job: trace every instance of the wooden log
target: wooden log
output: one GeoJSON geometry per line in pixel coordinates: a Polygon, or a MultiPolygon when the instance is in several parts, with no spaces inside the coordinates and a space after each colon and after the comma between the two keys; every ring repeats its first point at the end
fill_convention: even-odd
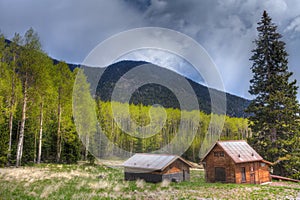
{"type": "Polygon", "coordinates": [[[285,181],[298,182],[296,183],[300,182],[300,180],[288,178],[286,177],[275,175],[270,175],[272,179],[284,180],[285,181]]]}

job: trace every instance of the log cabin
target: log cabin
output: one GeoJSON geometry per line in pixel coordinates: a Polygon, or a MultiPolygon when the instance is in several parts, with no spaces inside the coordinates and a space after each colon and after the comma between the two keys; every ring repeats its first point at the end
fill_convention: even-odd
{"type": "Polygon", "coordinates": [[[269,171],[271,163],[263,159],[246,141],[242,140],[233,140],[231,141],[217,141],[210,149],[206,154],[201,161],[205,169],[205,176],[206,182],[212,182],[235,183],[240,183],[259,184],[271,181],[271,176],[269,171]]]}
{"type": "Polygon", "coordinates": [[[142,179],[148,182],[152,182],[154,183],[161,182],[166,179],[167,180],[174,182],[188,181],[190,178],[190,167],[193,167],[190,163],[179,156],[174,155],[156,154],[137,153],[126,161],[123,163],[124,169],[124,174],[125,180],[129,180],[129,181],[133,180],[142,179]]]}

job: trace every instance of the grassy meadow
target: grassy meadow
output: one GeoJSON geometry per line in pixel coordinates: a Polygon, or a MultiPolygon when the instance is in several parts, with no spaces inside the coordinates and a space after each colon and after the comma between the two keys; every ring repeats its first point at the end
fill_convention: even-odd
{"type": "Polygon", "coordinates": [[[284,182],[275,182],[270,185],[236,185],[238,184],[205,183],[204,176],[204,172],[200,170],[191,170],[191,182],[171,183],[166,181],[158,184],[146,183],[141,180],[128,182],[123,180],[123,173],[122,168],[114,163],[110,163],[114,167],[108,167],[108,165],[90,165],[86,164],[70,165],[46,164],[16,168],[0,168],[0,199],[97,199],[293,199],[300,198],[300,184],[284,182]]]}

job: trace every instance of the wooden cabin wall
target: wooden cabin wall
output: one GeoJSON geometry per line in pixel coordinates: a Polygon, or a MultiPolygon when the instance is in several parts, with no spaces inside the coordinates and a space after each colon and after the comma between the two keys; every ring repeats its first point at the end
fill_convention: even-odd
{"type": "Polygon", "coordinates": [[[247,183],[249,184],[253,182],[253,184],[257,181],[258,177],[256,176],[254,176],[258,174],[257,166],[256,162],[253,162],[249,163],[241,163],[236,165],[235,169],[236,183],[240,184],[243,183],[247,183]],[[245,168],[245,181],[242,181],[242,168],[245,168]],[[255,177],[251,177],[252,176],[253,176],[255,177]],[[252,178],[252,180],[250,179],[252,178]]]}
{"type": "Polygon", "coordinates": [[[151,171],[143,169],[133,168],[126,168],[125,166],[124,170],[125,180],[132,180],[143,179],[148,182],[160,182],[164,179],[168,179],[168,180],[172,181],[173,179],[179,182],[181,181],[185,181],[190,180],[190,171],[189,166],[185,163],[178,159],[165,168],[163,171],[151,171]]]}
{"type": "Polygon", "coordinates": [[[243,163],[236,165],[236,183],[243,183],[256,184],[260,184],[266,182],[270,182],[271,180],[269,169],[269,166],[266,164],[262,162],[252,162],[248,163],[243,163]],[[244,167],[245,167],[246,171],[246,181],[244,182],[242,182],[242,177],[241,168],[244,167]]]}
{"type": "Polygon", "coordinates": [[[188,173],[190,173],[190,167],[185,163],[180,160],[177,160],[171,164],[162,171],[162,174],[169,174],[176,173],[184,171],[188,173]]]}
{"type": "Polygon", "coordinates": [[[239,183],[258,184],[271,181],[268,164],[260,161],[249,162],[243,163],[235,163],[228,154],[224,151],[224,156],[215,156],[215,152],[219,153],[223,151],[223,149],[216,145],[210,152],[206,157],[204,161],[205,163],[204,168],[205,166],[205,174],[206,182],[218,182],[216,175],[215,168],[224,168],[226,177],[226,180],[220,182],[233,183],[239,183]],[[242,168],[246,169],[245,170],[245,181],[242,181],[242,168]]]}
{"type": "Polygon", "coordinates": [[[224,168],[225,170],[226,176],[226,180],[223,182],[230,183],[235,183],[235,165],[233,161],[230,157],[230,156],[226,154],[227,153],[223,151],[223,149],[218,146],[215,146],[215,147],[207,156],[204,162],[205,162],[205,173],[206,181],[209,182],[216,182],[216,178],[215,169],[217,167],[224,168]],[[220,152],[224,152],[224,157],[222,156],[215,156],[215,152],[220,153],[220,152]]]}
{"type": "Polygon", "coordinates": [[[124,175],[125,180],[130,181],[134,181],[140,179],[142,179],[146,181],[147,182],[151,182],[155,183],[160,182],[163,180],[163,175],[159,174],[143,173],[126,172],[125,171],[124,175]]]}
{"type": "Polygon", "coordinates": [[[269,165],[265,163],[261,162],[259,164],[259,177],[260,183],[269,182],[271,181],[271,179],[269,165]]]}

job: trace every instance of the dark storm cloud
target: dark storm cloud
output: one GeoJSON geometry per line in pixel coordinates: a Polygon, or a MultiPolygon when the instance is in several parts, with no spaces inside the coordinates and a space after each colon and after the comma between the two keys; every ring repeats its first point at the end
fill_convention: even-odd
{"type": "Polygon", "coordinates": [[[251,63],[249,59],[251,55],[251,51],[254,47],[252,42],[256,37],[256,26],[262,14],[263,10],[267,10],[275,23],[279,26],[278,31],[293,36],[289,38],[283,38],[287,44],[287,48],[291,50],[291,70],[295,72],[295,78],[300,78],[300,73],[298,68],[294,65],[300,61],[299,56],[293,55],[300,46],[299,40],[300,26],[300,16],[299,18],[300,3],[295,0],[286,1],[282,0],[269,0],[265,1],[255,0],[247,0],[243,1],[235,0],[214,0],[210,1],[188,0],[183,1],[179,0],[151,0],[143,15],[148,24],[154,26],[158,26],[170,28],[180,31],[190,36],[199,42],[208,52],[212,57],[220,71],[227,90],[242,96],[248,96],[248,81],[251,77],[250,67],[251,63]]]}
{"type": "Polygon", "coordinates": [[[295,78],[300,79],[300,72],[297,65],[300,61],[298,53],[300,49],[300,4],[298,0],[246,0],[242,1],[238,0],[91,0],[87,1],[71,0],[60,1],[16,0],[0,0],[0,30],[10,39],[15,31],[23,34],[28,28],[32,27],[39,33],[44,50],[51,56],[71,62],[81,62],[94,47],[102,41],[109,37],[122,31],[137,27],[150,26],[156,26],[174,29],[188,35],[200,43],[208,52],[216,64],[222,76],[227,91],[243,96],[248,96],[249,80],[251,76],[249,58],[254,47],[252,42],[256,37],[256,23],[260,20],[263,10],[266,9],[277,25],[279,32],[283,34],[290,56],[290,69],[295,72],[295,78]]]}
{"type": "Polygon", "coordinates": [[[27,1],[17,0],[11,1],[0,1],[0,29],[7,37],[11,37],[16,31],[22,34],[32,26],[38,32],[44,49],[53,57],[66,60],[70,62],[81,62],[91,49],[95,47],[100,42],[110,36],[117,33],[137,26],[141,26],[141,18],[137,15],[135,10],[130,8],[124,1],[116,1],[94,0],[86,1],[72,0],[60,1],[56,0],[52,1],[39,1],[31,0],[27,1]]]}

